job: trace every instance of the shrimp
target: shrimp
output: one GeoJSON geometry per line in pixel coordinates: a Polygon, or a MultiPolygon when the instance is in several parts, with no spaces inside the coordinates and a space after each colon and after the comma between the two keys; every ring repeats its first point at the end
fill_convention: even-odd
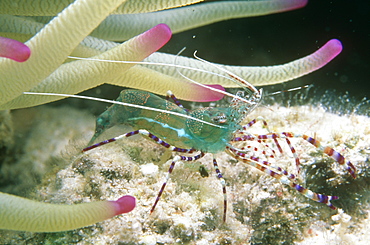
{"type": "MultiPolygon", "coordinates": [[[[284,140],[289,147],[299,172],[300,161],[289,139],[294,138],[301,138],[325,153],[347,169],[352,177],[356,179],[356,168],[351,162],[346,160],[340,153],[329,147],[323,145],[317,140],[306,135],[289,132],[282,132],[278,133],[270,132],[262,135],[249,133],[248,129],[260,120],[267,129],[267,122],[262,118],[256,118],[245,125],[241,125],[246,116],[258,106],[262,99],[262,89],[258,89],[243,79],[223,68],[217,66],[194,55],[197,59],[216,67],[226,73],[228,77],[244,89],[234,95],[221,91],[225,94],[233,97],[229,106],[225,107],[209,107],[192,110],[185,109],[171,91],[167,91],[167,100],[149,92],[130,89],[122,91],[116,101],[109,101],[101,99],[75,95],[25,92],[25,94],[53,95],[89,99],[114,103],[96,119],[96,130],[87,147],[81,151],[86,152],[109,143],[138,134],[142,135],[170,150],[177,153],[173,158],[164,182],[149,213],[154,211],[164,191],[176,164],[181,161],[195,161],[208,154],[213,154],[213,164],[217,177],[221,183],[223,195],[223,221],[226,222],[227,198],[226,184],[216,159],[216,154],[224,151],[236,160],[252,166],[278,180],[282,183],[291,187],[308,198],[320,203],[324,203],[332,209],[337,209],[331,202],[339,197],[316,193],[298,184],[295,175],[289,173],[285,170],[254,154],[249,154],[248,142],[257,142],[262,144],[267,141],[273,141],[280,153],[284,153],[278,140],[284,140]],[[135,130],[95,144],[92,143],[106,130],[118,124],[131,125],[135,130]],[[238,147],[241,142],[246,146],[238,147]],[[191,156],[182,154],[192,154],[191,156]]],[[[263,150],[261,154],[267,154],[263,150]]],[[[259,152],[258,148],[253,150],[259,152]]],[[[209,89],[218,90],[213,88],[209,89]]]]}

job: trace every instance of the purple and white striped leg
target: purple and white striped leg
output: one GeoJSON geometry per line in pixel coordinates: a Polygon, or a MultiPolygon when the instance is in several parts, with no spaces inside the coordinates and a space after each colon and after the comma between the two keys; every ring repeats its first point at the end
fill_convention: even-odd
{"type": "Polygon", "coordinates": [[[334,210],[337,208],[329,201],[338,199],[338,196],[330,196],[316,193],[297,184],[291,176],[285,170],[281,169],[280,173],[265,167],[270,165],[264,161],[263,161],[256,157],[250,157],[246,158],[244,153],[241,153],[227,146],[228,153],[236,159],[254,167],[263,172],[278,180],[282,183],[290,186],[305,196],[317,202],[324,203],[332,209],[334,210]]]}
{"type": "Polygon", "coordinates": [[[301,137],[308,142],[317,148],[325,153],[340,164],[341,165],[347,164],[346,170],[347,168],[347,170],[353,178],[356,178],[356,171],[357,171],[354,165],[349,161],[346,162],[345,158],[340,153],[336,151],[332,148],[327,146],[323,146],[319,141],[306,135],[294,135],[296,134],[286,132],[284,134],[295,137],[301,137]]]}
{"type": "Polygon", "coordinates": [[[166,99],[169,100],[171,98],[177,106],[187,111],[189,110],[185,108],[181,103],[175,96],[172,92],[173,91],[168,90],[167,92],[166,99]]]}
{"type": "Polygon", "coordinates": [[[150,133],[149,131],[140,129],[141,130],[137,130],[127,133],[123,134],[113,138],[100,142],[90,146],[83,149],[82,152],[85,152],[101,146],[106,144],[111,143],[123,138],[128,137],[139,134],[143,135],[148,137],[157,143],[171,150],[172,151],[184,153],[192,153],[196,150],[194,149],[189,149],[179,148],[171,145],[162,140],[156,136],[150,133]]]}
{"type": "MultiPolygon", "coordinates": [[[[242,133],[251,127],[258,122],[262,122],[263,126],[263,128],[266,128],[268,132],[268,134],[272,134],[271,130],[269,128],[266,120],[262,117],[256,117],[258,118],[254,119],[242,127],[243,129],[244,130],[240,132],[242,133]]],[[[282,147],[280,145],[277,139],[278,138],[273,138],[273,140],[276,145],[276,146],[281,154],[283,153],[282,147]]],[[[294,149],[293,155],[295,155],[295,151],[294,149]]],[[[298,159],[297,157],[296,159],[298,159]]],[[[289,146],[289,143],[288,144],[289,146]]]]}
{"type": "Polygon", "coordinates": [[[280,153],[283,154],[283,150],[281,146],[278,141],[279,138],[284,139],[289,147],[291,152],[292,153],[295,160],[296,168],[297,168],[297,172],[300,173],[300,161],[295,149],[288,138],[290,138],[289,137],[283,134],[273,133],[268,133],[270,134],[262,135],[253,135],[249,134],[247,135],[243,135],[240,137],[236,137],[232,140],[235,141],[257,141],[257,142],[269,140],[273,140],[280,153]]]}
{"type": "Polygon", "coordinates": [[[217,178],[219,179],[222,186],[223,195],[224,201],[224,207],[223,218],[223,222],[227,221],[226,220],[227,205],[227,201],[226,184],[226,183],[224,179],[220,170],[219,169],[217,162],[215,158],[213,158],[213,165],[216,172],[217,178]]]}
{"type": "Polygon", "coordinates": [[[288,138],[301,138],[305,140],[329,156],[341,165],[346,165],[347,170],[353,178],[356,178],[356,168],[350,161],[346,161],[343,155],[336,151],[332,148],[321,144],[320,141],[306,135],[298,134],[290,132],[284,132],[280,133],[273,133],[265,135],[243,135],[239,137],[234,138],[233,141],[255,141],[259,139],[264,140],[270,139],[275,140],[280,138],[286,140],[289,147],[294,156],[297,168],[301,164],[294,148],[290,142],[288,138]]]}
{"type": "Polygon", "coordinates": [[[150,211],[151,214],[154,210],[156,206],[159,201],[162,194],[166,186],[169,179],[170,179],[170,175],[172,172],[176,163],[179,161],[193,161],[197,160],[205,155],[202,151],[201,153],[195,156],[190,157],[182,156],[175,156],[174,159],[173,159],[167,174],[165,182],[163,183],[161,188],[153,205],[150,211]]]}
{"type": "MultiPolygon", "coordinates": [[[[95,148],[109,143],[114,142],[122,138],[128,137],[139,134],[144,135],[148,137],[157,143],[171,150],[172,151],[184,153],[192,153],[196,150],[194,149],[189,149],[179,148],[171,145],[162,140],[148,131],[146,130],[137,130],[130,132],[102,142],[95,144],[84,149],[83,148],[83,152],[85,152],[95,148]]],[[[175,156],[171,164],[167,174],[165,182],[163,184],[151,209],[150,212],[151,213],[153,212],[163,192],[173,170],[176,163],[176,162],[181,161],[193,161],[197,160],[205,155],[206,154],[202,152],[197,155],[188,157],[186,156],[175,156]]],[[[218,171],[219,173],[218,166],[216,172],[218,171]]],[[[221,173],[219,175],[222,177],[221,173]]]]}

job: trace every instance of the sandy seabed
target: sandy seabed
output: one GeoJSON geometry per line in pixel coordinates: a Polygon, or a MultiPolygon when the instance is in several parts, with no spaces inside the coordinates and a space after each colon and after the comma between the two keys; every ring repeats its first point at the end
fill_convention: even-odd
{"type": "MultiPolygon", "coordinates": [[[[272,132],[289,131],[313,136],[340,152],[358,168],[358,178],[354,181],[344,168],[300,138],[291,140],[302,162],[302,171],[298,178],[300,183],[314,191],[329,195],[337,195],[340,199],[332,202],[340,209],[333,211],[325,205],[312,201],[273,178],[233,158],[225,153],[215,155],[227,185],[228,206],[226,223],[222,223],[223,207],[223,196],[220,182],[216,177],[212,164],[212,155],[208,154],[198,161],[180,163],[176,165],[170,180],[154,212],[150,216],[149,211],[165,178],[173,153],[140,135],[103,146],[85,153],[79,153],[93,135],[95,118],[87,112],[68,107],[53,107],[47,106],[4,112],[1,126],[3,162],[0,166],[0,191],[15,194],[44,202],[69,204],[102,200],[114,200],[129,193],[137,198],[137,207],[131,212],[88,227],[66,232],[52,233],[41,233],[0,231],[0,244],[196,244],[367,244],[370,239],[369,202],[369,190],[370,176],[368,156],[370,149],[370,118],[353,114],[340,116],[326,112],[323,108],[310,106],[284,107],[276,105],[257,108],[246,121],[261,116],[265,118],[272,132]],[[202,164],[209,177],[204,177],[205,170],[199,171],[202,164]]],[[[291,153],[285,148],[284,154],[276,153],[275,164],[293,173],[297,172],[291,153]]],[[[103,140],[132,130],[125,126],[112,128],[102,135],[98,140],[103,140]]],[[[250,133],[267,134],[259,122],[250,129],[250,133]]],[[[285,147],[284,140],[280,144],[285,147]]]]}

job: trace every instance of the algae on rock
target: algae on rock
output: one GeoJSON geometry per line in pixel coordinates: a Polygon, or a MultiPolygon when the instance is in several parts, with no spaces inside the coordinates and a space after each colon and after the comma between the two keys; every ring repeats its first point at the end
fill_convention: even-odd
{"type": "MultiPolygon", "coordinates": [[[[272,131],[280,132],[285,131],[301,132],[319,137],[322,142],[338,149],[345,149],[344,155],[354,162],[359,170],[359,177],[355,181],[348,178],[345,170],[302,140],[294,140],[294,144],[302,162],[303,181],[313,190],[340,196],[335,204],[343,209],[352,219],[340,216],[322,204],[313,202],[272,178],[232,158],[225,153],[217,154],[218,163],[227,183],[228,207],[226,224],[222,223],[223,196],[220,184],[214,173],[211,156],[206,156],[193,165],[184,162],[176,165],[170,180],[154,213],[150,215],[149,211],[163,182],[171,161],[171,154],[161,146],[140,136],[125,139],[82,154],[78,151],[83,148],[93,132],[94,117],[74,108],[55,108],[44,106],[13,113],[14,120],[27,114],[29,127],[23,138],[18,133],[23,130],[15,126],[15,149],[23,149],[13,166],[5,162],[6,168],[20,174],[18,180],[2,187],[22,195],[26,189],[29,197],[55,203],[76,203],[97,200],[110,200],[129,193],[137,198],[137,207],[133,212],[78,230],[56,234],[45,234],[0,231],[1,239],[6,243],[14,244],[26,239],[37,242],[59,242],[66,243],[77,242],[81,244],[100,242],[106,244],[126,243],[145,244],[161,243],[166,244],[176,243],[180,244],[189,243],[200,244],[213,243],[238,244],[248,241],[254,244],[264,243],[275,244],[300,242],[305,245],[305,239],[314,240],[313,234],[322,237],[324,233],[332,234],[327,239],[339,241],[348,233],[347,240],[360,243],[365,235],[353,225],[364,222],[359,213],[369,209],[366,203],[370,192],[363,185],[370,177],[364,153],[368,152],[370,121],[368,117],[353,115],[338,116],[310,106],[286,107],[276,105],[259,108],[248,117],[252,119],[258,115],[266,118],[272,131]],[[200,163],[208,169],[209,177],[202,177],[200,172],[195,170],[200,163]],[[345,142],[352,142],[350,147],[346,147],[345,142]],[[333,129],[332,121],[338,122],[333,129]],[[26,184],[33,180],[31,187],[26,184]]],[[[291,172],[295,173],[294,161],[287,150],[277,163],[291,172]]],[[[103,139],[131,130],[117,127],[103,135],[103,139]]],[[[255,132],[266,132],[259,125],[255,125],[255,132]]]]}

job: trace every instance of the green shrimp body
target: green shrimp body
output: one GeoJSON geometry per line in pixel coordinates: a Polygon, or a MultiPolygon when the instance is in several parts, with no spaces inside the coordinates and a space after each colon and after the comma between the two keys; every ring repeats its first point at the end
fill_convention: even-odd
{"type": "Polygon", "coordinates": [[[233,134],[240,126],[233,124],[230,118],[230,108],[201,108],[189,112],[176,104],[148,92],[136,90],[123,90],[117,100],[117,101],[159,109],[178,113],[202,120],[223,127],[217,127],[200,122],[189,118],[181,117],[167,113],[141,109],[114,104],[98,117],[96,121],[96,131],[89,144],[89,145],[102,133],[107,129],[119,124],[131,125],[134,129],[145,129],[170,144],[182,148],[192,148],[206,152],[215,153],[225,150],[226,145],[231,139],[233,134]]]}

